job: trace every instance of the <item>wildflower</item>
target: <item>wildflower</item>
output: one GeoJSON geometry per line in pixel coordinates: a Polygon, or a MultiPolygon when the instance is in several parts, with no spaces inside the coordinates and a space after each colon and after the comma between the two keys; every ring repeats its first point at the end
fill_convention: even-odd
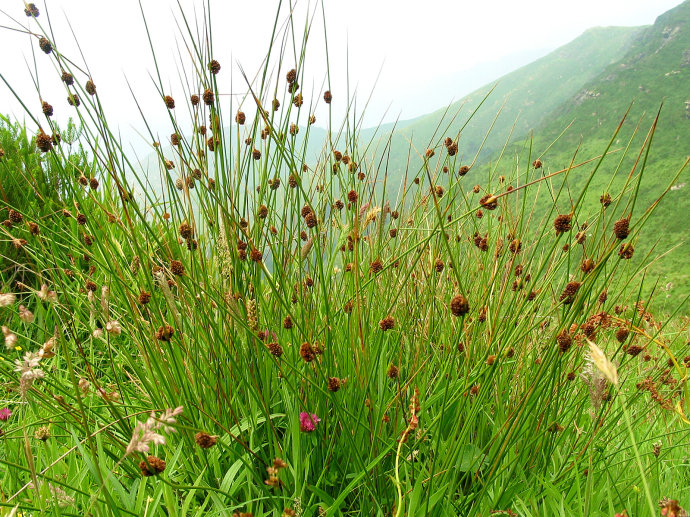
{"type": "Polygon", "coordinates": [[[0,293],[0,307],[6,307],[11,305],[15,303],[16,299],[15,295],[11,293],[0,293]]]}
{"type": "Polygon", "coordinates": [[[46,442],[51,436],[50,430],[48,426],[41,426],[36,429],[36,430],[34,434],[34,438],[40,440],[44,442],[46,442]]]}
{"type": "Polygon", "coordinates": [[[18,339],[16,334],[12,333],[10,329],[6,325],[1,327],[4,338],[6,349],[10,350],[15,347],[18,339]]]}
{"type": "Polygon", "coordinates": [[[322,420],[315,414],[310,414],[306,412],[301,412],[299,416],[300,424],[300,430],[303,432],[313,432],[316,428],[317,424],[322,420]]]}
{"type": "Polygon", "coordinates": [[[105,330],[110,334],[115,336],[119,336],[122,332],[122,328],[119,322],[115,320],[106,323],[105,330]]]}
{"type": "Polygon", "coordinates": [[[125,456],[135,452],[148,453],[151,442],[155,445],[164,445],[166,441],[165,437],[155,431],[161,430],[166,433],[170,433],[175,432],[174,428],[169,427],[177,422],[176,417],[183,413],[183,408],[180,406],[174,409],[166,409],[158,419],[153,411],[145,422],[138,422],[133,431],[132,438],[126,449],[125,456]]]}
{"type": "Polygon", "coordinates": [[[0,409],[0,421],[6,421],[11,417],[12,413],[10,409],[8,408],[4,408],[0,409]]]}

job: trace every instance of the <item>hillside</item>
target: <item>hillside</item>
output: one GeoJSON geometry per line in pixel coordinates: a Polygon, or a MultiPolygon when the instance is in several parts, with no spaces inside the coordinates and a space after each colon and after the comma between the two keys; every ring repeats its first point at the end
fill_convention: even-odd
{"type": "Polygon", "coordinates": [[[396,176],[405,170],[409,141],[421,154],[429,145],[437,144],[447,135],[456,135],[471,113],[482,101],[495,85],[494,90],[462,132],[460,140],[460,155],[468,159],[473,158],[499,110],[503,110],[484,146],[483,156],[488,156],[500,149],[509,137],[514,123],[512,140],[524,138],[530,130],[542,123],[551,112],[582,89],[586,83],[599,75],[603,69],[619,59],[625,54],[631,42],[639,33],[641,29],[632,27],[608,27],[590,29],[574,40],[543,57],[502,77],[496,82],[482,87],[448,107],[418,118],[393,136],[391,159],[388,172],[396,176]]]}
{"type": "MultiPolygon", "coordinates": [[[[536,150],[544,149],[572,122],[571,128],[542,159],[554,170],[568,165],[573,151],[580,141],[585,142],[579,156],[586,157],[597,154],[603,149],[626,110],[633,103],[628,117],[620,133],[615,147],[625,146],[632,136],[636,125],[641,121],[641,129],[633,140],[633,148],[639,148],[662,102],[663,106],[639,197],[641,206],[652,201],[667,186],[690,153],[690,24],[690,0],[658,17],[653,25],[639,31],[620,60],[609,65],[568,100],[552,111],[534,131],[536,150]]],[[[641,237],[639,250],[647,252],[655,243],[657,254],[680,246],[653,266],[652,274],[660,274],[660,285],[670,288],[663,296],[675,300],[690,293],[690,267],[687,260],[690,250],[687,215],[690,211],[688,171],[686,170],[663,201],[641,237]]],[[[622,164],[616,180],[609,188],[613,195],[620,189],[633,166],[632,158],[622,164]]],[[[589,202],[597,202],[596,196],[607,188],[602,179],[595,178],[589,202]]],[[[643,214],[633,213],[633,222],[643,214]]],[[[611,160],[609,167],[616,165],[617,160],[611,160]]],[[[578,174],[572,179],[577,184],[578,174]]]]}

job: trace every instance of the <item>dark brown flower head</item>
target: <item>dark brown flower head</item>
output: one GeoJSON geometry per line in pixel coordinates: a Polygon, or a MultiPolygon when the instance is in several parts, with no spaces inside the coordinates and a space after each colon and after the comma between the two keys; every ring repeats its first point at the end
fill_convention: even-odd
{"type": "Polygon", "coordinates": [[[78,224],[81,225],[85,225],[87,221],[87,219],[85,215],[79,212],[76,218],[78,224]]]}
{"type": "Polygon", "coordinates": [[[177,276],[182,276],[185,274],[185,270],[184,266],[181,261],[176,260],[172,260],[170,264],[170,269],[173,274],[177,276]]]}
{"type": "Polygon", "coordinates": [[[190,103],[191,101],[192,106],[196,106],[199,104],[200,100],[200,99],[199,95],[195,94],[192,94],[190,98],[190,103]]]}
{"type": "Polygon", "coordinates": [[[286,78],[288,83],[291,84],[295,82],[297,77],[297,73],[296,69],[292,69],[287,73],[286,78]]]}
{"type": "Polygon", "coordinates": [[[381,330],[385,331],[393,329],[395,326],[395,321],[393,317],[389,315],[388,315],[379,322],[379,327],[380,325],[381,330]]]}
{"type": "Polygon", "coordinates": [[[239,125],[244,125],[246,120],[246,116],[244,112],[240,111],[238,111],[236,115],[235,120],[239,125]]]}
{"type": "Polygon", "coordinates": [[[192,238],[194,233],[192,227],[186,222],[184,222],[180,224],[179,229],[180,236],[185,239],[189,239],[192,238]]]}
{"type": "Polygon", "coordinates": [[[174,334],[175,332],[174,328],[167,324],[160,327],[159,328],[156,333],[156,339],[160,341],[169,342],[174,334]]]}
{"type": "Polygon", "coordinates": [[[79,183],[83,186],[87,186],[88,184],[88,178],[82,174],[78,179],[79,183]]]}
{"type": "Polygon", "coordinates": [[[292,136],[296,135],[299,131],[299,127],[295,124],[293,122],[290,126],[289,131],[292,136]]]}
{"type": "Polygon", "coordinates": [[[262,261],[263,257],[263,255],[261,251],[254,247],[253,246],[250,252],[250,256],[251,260],[258,263],[262,261]]]}
{"type": "Polygon", "coordinates": [[[604,193],[600,198],[600,202],[604,208],[608,207],[612,202],[612,199],[609,193],[604,193]]]}
{"type": "Polygon", "coordinates": [[[257,149],[254,149],[252,152],[252,158],[255,160],[260,160],[261,156],[261,151],[257,149]]]}
{"type": "Polygon", "coordinates": [[[88,280],[85,284],[85,289],[88,291],[94,292],[97,290],[97,286],[94,281],[88,280]]]}
{"type": "Polygon", "coordinates": [[[438,198],[440,198],[443,196],[444,192],[444,190],[442,186],[439,185],[435,187],[435,193],[438,198]]]}
{"type": "Polygon", "coordinates": [[[30,233],[35,236],[39,235],[40,233],[40,229],[38,225],[34,222],[29,222],[28,224],[30,233]]]}
{"type": "Polygon", "coordinates": [[[441,273],[444,269],[444,261],[439,258],[438,257],[435,261],[434,266],[435,271],[439,273],[441,273]]]}
{"type": "Polygon", "coordinates": [[[203,449],[208,449],[216,445],[217,441],[217,436],[212,436],[205,432],[198,432],[195,436],[195,441],[198,446],[203,449]]]}
{"type": "Polygon", "coordinates": [[[574,300],[575,296],[581,285],[581,283],[576,281],[570,281],[566,286],[559,298],[559,301],[563,301],[566,304],[571,304],[574,300]]]}
{"type": "Polygon", "coordinates": [[[634,344],[630,344],[625,350],[626,354],[630,355],[630,356],[634,357],[638,355],[643,351],[643,347],[639,345],[634,344]]]}
{"type": "Polygon", "coordinates": [[[572,214],[559,214],[554,220],[554,227],[556,231],[557,235],[570,231],[572,227],[571,222],[572,218],[572,214]]]}
{"type": "Polygon", "coordinates": [[[332,95],[330,91],[326,91],[323,96],[324,100],[327,104],[330,104],[332,101],[332,95]]]}
{"type": "Polygon", "coordinates": [[[623,343],[627,340],[629,333],[628,329],[624,327],[622,327],[617,330],[616,335],[616,339],[617,339],[619,343],[623,343]]]}
{"type": "Polygon", "coordinates": [[[142,460],[139,464],[140,470],[143,476],[148,477],[157,475],[165,471],[166,466],[166,462],[161,459],[151,455],[149,455],[146,460],[142,460]]]}
{"type": "Polygon", "coordinates": [[[495,210],[497,207],[497,201],[496,197],[490,194],[486,194],[481,198],[479,202],[482,207],[488,210],[495,210]]]}
{"type": "Polygon", "coordinates": [[[45,101],[42,101],[42,110],[44,114],[46,117],[50,117],[53,115],[54,111],[52,105],[45,101]]]}
{"type": "Polygon", "coordinates": [[[564,328],[558,335],[556,339],[559,347],[559,350],[563,353],[570,349],[573,341],[571,336],[564,328]]]}
{"type": "Polygon", "coordinates": [[[8,216],[9,216],[9,220],[14,224],[20,224],[24,221],[23,215],[19,212],[13,209],[9,209],[8,216]]]}
{"type": "Polygon", "coordinates": [[[280,106],[280,103],[278,99],[274,99],[272,102],[272,107],[274,112],[278,110],[280,106]]]}
{"type": "Polygon", "coordinates": [[[210,89],[205,89],[205,90],[202,95],[203,100],[204,102],[207,106],[211,106],[213,104],[214,100],[214,92],[210,89]]]}
{"type": "Polygon", "coordinates": [[[269,353],[275,357],[281,357],[283,353],[283,349],[281,345],[279,343],[275,342],[271,342],[266,345],[269,352],[269,353]]]}
{"type": "Polygon", "coordinates": [[[280,178],[276,177],[271,180],[269,180],[269,188],[272,190],[277,190],[279,187],[281,183],[281,182],[280,178]]]}
{"type": "Polygon", "coordinates": [[[370,272],[374,274],[380,273],[383,269],[383,264],[380,258],[376,258],[370,265],[370,272]]]}
{"type": "Polygon", "coordinates": [[[341,382],[339,378],[335,377],[329,377],[328,382],[328,390],[332,392],[338,392],[341,386],[341,382]]]}
{"type": "Polygon", "coordinates": [[[399,370],[397,366],[393,364],[390,364],[386,374],[388,378],[393,379],[395,379],[399,377],[399,370]]]}
{"type": "Polygon", "coordinates": [[[66,85],[70,86],[74,84],[74,79],[73,75],[66,71],[62,71],[61,79],[66,85]]]}
{"type": "Polygon", "coordinates": [[[539,169],[542,168],[542,164],[541,160],[537,159],[532,163],[532,165],[535,169],[539,169]]]}
{"type": "Polygon", "coordinates": [[[86,82],[85,86],[85,90],[88,94],[92,96],[96,94],[96,88],[94,82],[90,79],[86,82]]]}
{"type": "Polygon", "coordinates": [[[461,177],[466,175],[470,168],[469,167],[469,166],[464,165],[460,167],[458,171],[458,175],[461,176],[461,177]]]}
{"type": "Polygon", "coordinates": [[[49,54],[51,53],[53,49],[52,45],[48,39],[42,36],[39,40],[39,46],[44,53],[49,54]]]}
{"type": "Polygon", "coordinates": [[[458,294],[451,300],[450,304],[450,308],[451,312],[454,316],[459,317],[466,315],[470,309],[468,301],[464,295],[458,294]]]}
{"type": "Polygon", "coordinates": [[[313,361],[315,358],[315,352],[311,345],[307,342],[304,342],[300,347],[299,353],[303,360],[308,363],[313,361]]]}
{"type": "MultiPolygon", "coordinates": [[[[458,150],[458,145],[455,141],[447,147],[447,151],[449,156],[454,156],[457,154],[458,150]]],[[[443,171],[446,172],[448,171],[443,171]]]]}
{"type": "Polygon", "coordinates": [[[295,96],[293,100],[293,104],[298,108],[302,106],[303,102],[303,97],[301,93],[295,96]]]}
{"type": "Polygon", "coordinates": [[[220,71],[221,67],[220,63],[216,60],[214,59],[209,63],[208,67],[210,71],[213,75],[217,75],[220,71]]]}
{"type": "Polygon", "coordinates": [[[166,95],[164,98],[164,102],[168,110],[169,109],[170,110],[175,108],[175,102],[173,98],[169,95],[166,95]]]}
{"type": "Polygon", "coordinates": [[[520,253],[522,250],[522,244],[520,240],[516,239],[513,239],[509,245],[509,250],[514,254],[520,253]]]}
{"type": "Polygon", "coordinates": [[[36,145],[38,149],[45,153],[49,152],[53,147],[52,138],[41,130],[36,137],[36,145]]]}
{"type": "Polygon", "coordinates": [[[292,320],[290,316],[286,316],[283,322],[283,327],[286,329],[292,329],[293,325],[293,324],[292,320]]]}
{"type": "Polygon", "coordinates": [[[38,17],[40,13],[38,9],[34,3],[29,3],[28,5],[27,3],[24,11],[27,17],[34,17],[34,18],[38,17]]]}
{"type": "Polygon", "coordinates": [[[94,177],[92,177],[89,181],[89,187],[93,190],[97,190],[99,186],[99,184],[98,180],[94,177]]]}
{"type": "Polygon", "coordinates": [[[435,152],[433,149],[429,148],[425,151],[425,157],[428,159],[432,158],[435,154],[435,152]]]}
{"type": "Polygon", "coordinates": [[[634,246],[629,241],[628,243],[622,244],[620,248],[618,253],[621,258],[627,260],[627,259],[631,259],[634,253],[634,246]]]}
{"type": "Polygon", "coordinates": [[[212,137],[209,137],[207,140],[207,147],[212,153],[215,149],[215,147],[218,142],[216,138],[212,137]]]}
{"type": "Polygon", "coordinates": [[[83,240],[85,245],[87,246],[91,246],[93,243],[93,238],[91,235],[85,234],[84,233],[83,240]]]}
{"type": "Polygon", "coordinates": [[[313,212],[309,212],[305,218],[305,224],[306,222],[308,228],[314,228],[317,224],[317,219],[314,213],[313,212]]]}
{"type": "Polygon", "coordinates": [[[589,273],[595,269],[595,265],[594,261],[590,258],[588,258],[583,261],[581,265],[581,269],[585,274],[589,273]]]}
{"type": "Polygon", "coordinates": [[[349,202],[352,203],[356,203],[358,198],[358,195],[356,191],[355,190],[351,190],[350,192],[349,190],[347,197],[349,202]]]}
{"type": "Polygon", "coordinates": [[[626,239],[629,234],[629,218],[623,218],[615,222],[614,227],[614,233],[616,237],[621,240],[626,239]]]}
{"type": "Polygon", "coordinates": [[[142,290],[138,296],[138,300],[139,304],[144,305],[148,304],[149,303],[151,298],[151,294],[143,290],[142,290]]]}

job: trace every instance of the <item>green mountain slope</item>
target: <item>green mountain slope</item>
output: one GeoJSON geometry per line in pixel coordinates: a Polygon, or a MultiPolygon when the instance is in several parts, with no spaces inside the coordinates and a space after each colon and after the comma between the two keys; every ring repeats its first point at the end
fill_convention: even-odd
{"type": "MultiPolygon", "coordinates": [[[[636,125],[641,121],[641,129],[633,140],[633,148],[641,147],[647,132],[663,101],[658,127],[653,139],[645,176],[639,194],[640,206],[651,204],[672,179],[690,153],[690,0],[658,17],[654,24],[638,32],[623,57],[607,67],[568,100],[551,112],[535,130],[534,149],[543,150],[572,122],[571,128],[543,158],[549,169],[555,170],[567,166],[578,143],[584,142],[579,155],[584,159],[601,152],[627,109],[633,103],[615,146],[623,146],[631,139],[636,125]]],[[[666,196],[641,236],[638,247],[642,254],[656,245],[656,254],[677,248],[657,262],[650,272],[652,277],[659,276],[660,286],[669,286],[662,296],[676,300],[690,293],[690,244],[688,240],[690,205],[690,171],[686,170],[666,196]]],[[[611,187],[604,184],[617,160],[611,160],[606,170],[593,182],[588,202],[597,203],[599,194],[608,189],[614,195],[621,189],[634,164],[633,158],[624,161],[611,187]]],[[[643,214],[633,213],[633,223],[643,214]]],[[[573,180],[576,187],[578,175],[573,175],[573,180]]]]}
{"type": "MultiPolygon", "coordinates": [[[[592,28],[576,39],[542,58],[503,77],[496,84],[494,90],[463,131],[460,140],[460,154],[470,160],[479,148],[494,118],[503,105],[503,110],[485,144],[483,150],[485,157],[501,149],[508,138],[517,119],[512,135],[513,140],[523,138],[555,109],[582,89],[583,85],[600,74],[603,69],[623,56],[634,38],[639,34],[641,28],[621,27],[592,28]]],[[[421,153],[447,135],[456,135],[470,114],[482,101],[494,85],[490,84],[478,89],[447,108],[416,119],[395,134],[393,138],[389,175],[397,176],[405,170],[409,142],[421,153]]]]}

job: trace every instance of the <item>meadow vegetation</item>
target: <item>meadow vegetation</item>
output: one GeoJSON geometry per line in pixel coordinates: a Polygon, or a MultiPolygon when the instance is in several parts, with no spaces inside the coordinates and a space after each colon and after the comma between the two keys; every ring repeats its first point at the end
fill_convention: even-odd
{"type": "MultiPolygon", "coordinates": [[[[353,105],[345,85],[329,84],[320,92],[303,89],[309,35],[326,29],[318,9],[306,21],[293,19],[288,3],[278,9],[267,56],[254,80],[243,76],[244,97],[227,96],[226,65],[213,53],[210,4],[197,19],[180,10],[177,21],[189,55],[179,87],[170,91],[163,69],[152,72],[161,110],[168,110],[170,135],[163,141],[151,127],[149,136],[158,155],[161,190],[153,190],[116,135],[99,100],[98,80],[76,56],[65,56],[53,42],[44,14],[28,3],[23,28],[34,35],[37,67],[54,67],[65,88],[64,98],[32,102],[16,91],[36,129],[32,149],[19,137],[21,152],[2,139],[0,321],[5,345],[0,352],[0,515],[294,516],[511,515],[547,516],[688,515],[690,423],[688,318],[673,305],[658,313],[648,309],[654,300],[642,295],[652,254],[640,257],[643,231],[658,204],[641,202],[640,190],[654,146],[656,119],[617,145],[625,111],[605,142],[585,148],[561,169],[545,172],[539,152],[526,145],[504,171],[460,159],[462,128],[473,120],[471,111],[452,135],[440,129],[419,154],[410,149],[404,178],[391,183],[378,144],[359,138],[359,119],[328,120],[326,142],[316,160],[307,151],[316,103],[353,105]],[[52,119],[54,110],[71,110],[79,129],[72,132],[76,146],[66,145],[52,119]]],[[[681,156],[669,181],[655,187],[655,200],[665,197],[688,164],[681,156]]]]}

